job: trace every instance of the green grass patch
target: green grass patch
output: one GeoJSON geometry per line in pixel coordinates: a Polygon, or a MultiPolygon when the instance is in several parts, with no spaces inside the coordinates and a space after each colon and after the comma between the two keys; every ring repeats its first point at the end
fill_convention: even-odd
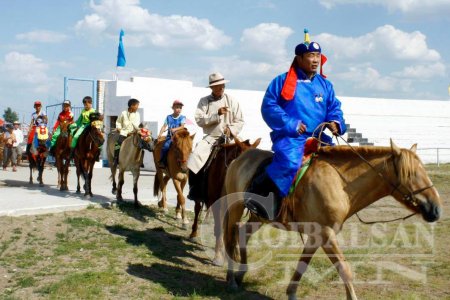
{"type": "Polygon", "coordinates": [[[117,275],[111,270],[100,272],[87,272],[70,274],[66,276],[58,282],[49,285],[39,290],[39,293],[52,299],[63,297],[64,298],[93,299],[104,297],[103,288],[116,285],[118,281],[117,275]]]}
{"type": "Polygon", "coordinates": [[[84,217],[74,217],[72,218],[70,217],[66,219],[65,222],[75,228],[79,228],[77,229],[84,228],[94,226],[100,226],[102,225],[98,222],[92,219],[84,217]]]}

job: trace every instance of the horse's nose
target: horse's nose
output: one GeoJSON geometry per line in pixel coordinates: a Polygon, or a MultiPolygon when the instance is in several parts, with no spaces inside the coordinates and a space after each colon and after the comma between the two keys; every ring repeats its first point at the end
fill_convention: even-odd
{"type": "Polygon", "coordinates": [[[188,169],[186,165],[182,165],[184,166],[181,166],[181,169],[182,173],[186,174],[188,171],[188,169]]]}
{"type": "Polygon", "coordinates": [[[422,207],[422,214],[425,221],[430,222],[434,222],[438,220],[440,218],[442,210],[440,206],[435,204],[428,201],[426,204],[421,205],[422,207]]]}

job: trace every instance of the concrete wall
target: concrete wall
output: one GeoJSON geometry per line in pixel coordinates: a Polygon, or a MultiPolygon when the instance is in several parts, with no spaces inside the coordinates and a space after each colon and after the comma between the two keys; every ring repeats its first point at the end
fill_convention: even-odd
{"type": "MultiPolygon", "coordinates": [[[[337,97],[341,100],[346,122],[376,145],[387,146],[391,137],[399,146],[409,148],[412,144],[417,143],[419,148],[449,148],[448,150],[440,150],[440,160],[450,163],[450,101],[406,100],[344,97],[337,97]]],[[[105,104],[104,108],[107,132],[111,126],[109,122],[109,117],[119,115],[127,106],[127,101],[131,98],[140,99],[142,112],[141,119],[147,122],[152,122],[153,127],[158,129],[152,134],[156,136],[163,123],[165,117],[172,112],[171,107],[173,100],[178,99],[184,103],[183,114],[195,123],[194,112],[200,98],[209,94],[211,89],[203,87],[194,87],[192,82],[154,78],[132,77],[130,81],[110,81],[105,83],[105,104]]],[[[270,130],[261,118],[260,107],[265,91],[258,91],[238,90],[227,88],[225,92],[238,100],[244,113],[245,125],[240,137],[244,139],[250,139],[252,143],[256,138],[261,137],[262,141],[260,148],[270,149],[271,145],[269,134],[270,130]]],[[[420,150],[420,155],[425,162],[435,162],[436,150],[420,150]]],[[[195,124],[188,127],[191,132],[197,131],[196,140],[202,138],[201,130],[195,124]]],[[[148,154],[145,161],[147,166],[150,162],[148,154]]]]}

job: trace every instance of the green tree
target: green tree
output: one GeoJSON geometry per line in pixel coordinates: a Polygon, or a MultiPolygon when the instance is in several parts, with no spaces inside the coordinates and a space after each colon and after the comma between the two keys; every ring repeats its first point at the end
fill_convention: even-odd
{"type": "Polygon", "coordinates": [[[3,116],[6,122],[14,123],[12,122],[17,121],[18,121],[18,116],[16,112],[12,111],[13,110],[9,107],[6,108],[8,109],[5,109],[3,116]]]}

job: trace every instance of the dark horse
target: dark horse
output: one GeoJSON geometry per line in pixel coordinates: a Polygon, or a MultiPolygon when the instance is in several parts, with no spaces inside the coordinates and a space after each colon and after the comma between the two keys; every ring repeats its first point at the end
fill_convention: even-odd
{"type": "Polygon", "coordinates": [[[93,172],[93,168],[95,163],[99,158],[102,146],[104,142],[104,138],[102,130],[103,128],[102,116],[98,113],[92,113],[89,117],[91,122],[84,130],[78,139],[77,144],[74,150],[74,159],[76,167],[77,179],[77,193],[81,193],[80,186],[80,174],[82,175],[85,182],[84,187],[85,192],[84,197],[90,198],[93,196],[91,188],[91,183],[93,172]]]}
{"type": "Polygon", "coordinates": [[[55,153],[54,153],[56,165],[58,173],[58,186],[60,189],[60,191],[64,191],[68,190],[67,177],[69,172],[70,158],[70,148],[71,138],[69,132],[69,127],[70,123],[66,121],[60,122],[60,135],[57,139],[55,145],[55,153]]]}
{"type": "Polygon", "coordinates": [[[235,136],[234,138],[235,143],[223,144],[215,146],[219,148],[211,153],[214,157],[209,157],[207,164],[211,161],[206,171],[207,188],[206,195],[204,202],[196,201],[195,204],[195,217],[190,238],[196,238],[198,234],[198,221],[200,213],[204,204],[208,210],[211,208],[214,219],[214,235],[216,239],[215,254],[213,261],[215,265],[223,265],[223,257],[222,253],[223,247],[221,225],[220,223],[219,206],[213,206],[217,199],[223,196],[225,178],[228,167],[234,159],[236,159],[240,154],[249,149],[257,147],[262,139],[258,139],[252,144],[247,140],[241,143],[235,136]]]}
{"type": "Polygon", "coordinates": [[[27,148],[27,156],[28,156],[30,172],[29,183],[33,185],[33,180],[32,175],[34,167],[38,170],[38,175],[37,180],[40,186],[44,185],[42,176],[43,176],[44,165],[48,155],[48,151],[47,142],[49,138],[48,129],[45,125],[40,125],[42,126],[37,126],[35,135],[37,135],[38,145],[36,149],[34,142],[27,148]]]}
{"type": "MultiPolygon", "coordinates": [[[[416,144],[410,150],[398,148],[391,140],[391,147],[351,147],[347,146],[323,147],[318,151],[318,155],[292,193],[283,200],[280,213],[276,220],[282,229],[308,234],[301,256],[286,291],[289,299],[296,299],[296,293],[299,281],[306,271],[307,267],[318,248],[322,248],[339,273],[346,289],[347,299],[357,299],[352,282],[352,273],[342,251],[339,246],[337,236],[346,220],[359,211],[380,199],[390,195],[414,213],[420,214],[427,223],[437,221],[441,214],[442,202],[416,152],[416,144]]],[[[272,156],[272,152],[255,149],[244,153],[231,164],[227,172],[225,183],[227,195],[226,200],[227,210],[225,219],[224,238],[225,248],[228,255],[228,267],[227,280],[232,289],[241,284],[245,273],[250,269],[247,263],[247,243],[251,236],[261,225],[261,220],[252,214],[248,223],[239,224],[244,211],[243,195],[261,162],[272,156]]]]}

